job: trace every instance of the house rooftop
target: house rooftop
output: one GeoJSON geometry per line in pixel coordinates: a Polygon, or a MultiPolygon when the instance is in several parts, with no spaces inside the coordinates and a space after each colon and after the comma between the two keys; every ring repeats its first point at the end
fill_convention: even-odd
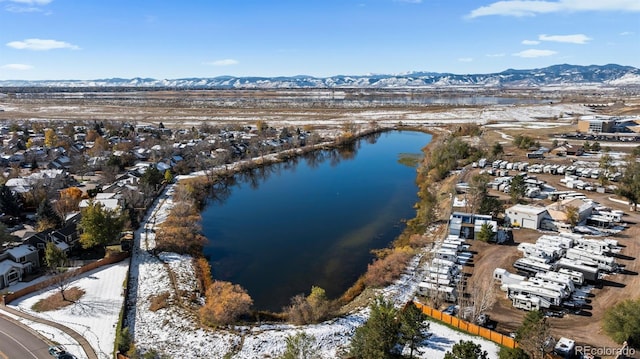
{"type": "Polygon", "coordinates": [[[547,209],[543,207],[533,206],[529,205],[517,204],[507,209],[507,211],[516,212],[520,212],[530,214],[538,215],[546,211],[547,209]]]}

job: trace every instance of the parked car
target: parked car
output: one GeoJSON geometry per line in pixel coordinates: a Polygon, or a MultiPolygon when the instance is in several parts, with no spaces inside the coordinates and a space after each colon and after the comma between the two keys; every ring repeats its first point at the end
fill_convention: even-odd
{"type": "Polygon", "coordinates": [[[445,314],[446,314],[454,316],[457,314],[457,309],[455,305],[450,305],[442,312],[445,314]]]}
{"type": "Polygon", "coordinates": [[[485,314],[486,313],[481,313],[476,319],[476,324],[483,327],[487,325],[489,321],[489,315],[485,314]]]}
{"type": "Polygon", "coordinates": [[[50,346],[48,350],[49,354],[53,356],[54,358],[59,359],[77,359],[77,357],[69,353],[63,348],[59,346],[50,346]]]}

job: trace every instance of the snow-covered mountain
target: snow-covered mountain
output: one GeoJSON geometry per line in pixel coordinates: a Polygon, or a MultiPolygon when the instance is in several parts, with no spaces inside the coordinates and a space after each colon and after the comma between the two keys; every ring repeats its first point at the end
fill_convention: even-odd
{"type": "Polygon", "coordinates": [[[356,76],[340,75],[322,78],[304,75],[287,77],[243,77],[223,76],[212,78],[191,78],[169,79],[136,78],[130,79],[116,78],[89,80],[42,80],[38,81],[10,80],[0,81],[0,87],[116,87],[161,88],[191,88],[195,89],[218,88],[242,88],[246,89],[257,88],[399,88],[465,86],[500,87],[529,87],[534,86],[590,84],[613,86],[633,86],[640,85],[640,69],[629,66],[623,66],[614,64],[585,66],[562,64],[539,69],[519,70],[509,69],[499,73],[485,74],[463,74],[418,72],[390,75],[381,74],[356,76]]]}

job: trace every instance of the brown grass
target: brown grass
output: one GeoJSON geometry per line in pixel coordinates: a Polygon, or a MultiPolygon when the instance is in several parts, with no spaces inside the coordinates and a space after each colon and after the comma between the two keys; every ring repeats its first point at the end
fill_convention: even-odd
{"type": "Polygon", "coordinates": [[[42,312],[56,310],[70,305],[74,303],[79,299],[85,294],[84,290],[77,287],[74,287],[64,290],[64,299],[62,293],[58,292],[46,298],[40,300],[32,306],[32,309],[37,312],[42,312]]]}
{"type": "Polygon", "coordinates": [[[168,300],[170,297],[170,293],[168,292],[162,292],[161,294],[155,295],[150,298],[151,303],[149,307],[150,311],[154,312],[160,309],[165,308],[168,306],[168,300]]]}

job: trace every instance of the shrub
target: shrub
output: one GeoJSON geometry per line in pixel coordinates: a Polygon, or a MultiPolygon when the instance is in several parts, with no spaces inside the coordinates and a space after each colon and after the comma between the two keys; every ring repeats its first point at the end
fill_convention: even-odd
{"type": "Polygon", "coordinates": [[[410,248],[405,247],[394,249],[394,250],[384,257],[379,259],[368,265],[368,269],[364,276],[364,281],[367,286],[376,287],[381,287],[391,283],[400,276],[406,267],[408,262],[413,254],[410,248]]]}
{"type": "Polygon", "coordinates": [[[162,292],[162,293],[150,297],[151,304],[150,305],[149,310],[154,312],[160,309],[165,308],[168,306],[168,300],[170,297],[170,293],[168,292],[162,292]]]}
{"type": "Polygon", "coordinates": [[[245,289],[238,285],[222,281],[214,281],[206,292],[206,302],[199,312],[201,321],[206,325],[212,326],[225,325],[235,322],[240,316],[248,314],[253,303],[252,299],[247,293],[245,289]]]}
{"type": "Polygon", "coordinates": [[[313,286],[310,295],[305,298],[302,294],[294,296],[291,300],[291,304],[284,309],[289,322],[300,325],[319,322],[327,318],[330,312],[330,303],[326,296],[325,290],[319,287],[313,286]]]}

